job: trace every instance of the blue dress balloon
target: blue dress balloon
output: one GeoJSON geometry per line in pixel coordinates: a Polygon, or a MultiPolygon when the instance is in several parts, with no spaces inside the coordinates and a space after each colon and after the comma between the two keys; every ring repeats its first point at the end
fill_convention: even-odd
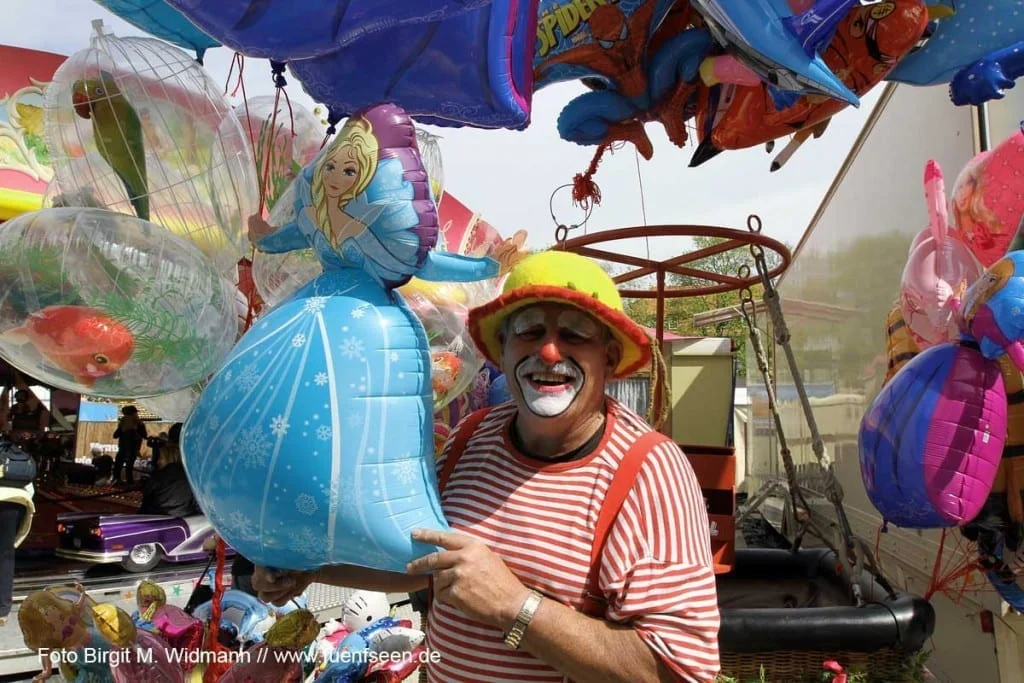
{"type": "Polygon", "coordinates": [[[256,244],[266,252],[313,247],[325,271],[265,315],[246,333],[205,390],[182,432],[186,469],[202,509],[229,544],[257,565],[306,570],[329,564],[351,564],[402,572],[407,562],[433,549],[410,541],[413,528],[446,529],[437,494],[432,451],[432,399],[429,347],[423,327],[395,289],[411,278],[466,281],[496,276],[496,262],[431,252],[437,240],[437,216],[409,117],[395,105],[381,105],[355,116],[277,203],[270,222],[279,228],[256,244]]]}

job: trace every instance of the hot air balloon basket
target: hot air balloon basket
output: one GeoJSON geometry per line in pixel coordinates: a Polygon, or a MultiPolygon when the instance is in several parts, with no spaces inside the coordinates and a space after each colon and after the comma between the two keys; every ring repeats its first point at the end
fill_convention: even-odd
{"type": "Polygon", "coordinates": [[[935,614],[931,605],[920,597],[888,591],[867,574],[857,580],[864,603],[857,607],[850,583],[839,573],[836,555],[827,548],[807,548],[795,552],[783,549],[737,548],[734,571],[717,577],[722,622],[719,639],[721,654],[721,683],[832,681],[836,673],[845,673],[847,683],[928,681],[923,665],[927,654],[923,649],[934,630],[935,614]]]}
{"type": "Polygon", "coordinates": [[[764,682],[807,683],[833,680],[833,672],[824,666],[826,662],[837,662],[847,675],[847,683],[909,683],[930,680],[924,665],[928,652],[924,651],[910,653],[894,648],[885,648],[874,652],[824,651],[806,651],[788,650],[769,653],[721,653],[721,673],[716,683],[759,683],[764,682]]]}

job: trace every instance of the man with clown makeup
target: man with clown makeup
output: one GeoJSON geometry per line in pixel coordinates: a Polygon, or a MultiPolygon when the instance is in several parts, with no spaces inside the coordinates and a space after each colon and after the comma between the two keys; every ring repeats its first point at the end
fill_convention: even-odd
{"type": "Polygon", "coordinates": [[[551,251],[528,256],[513,268],[499,297],[469,313],[470,332],[483,355],[506,373],[513,401],[469,415],[455,430],[437,464],[442,506],[453,532],[416,530],[412,538],[442,548],[409,564],[405,575],[348,566],[329,567],[314,573],[274,573],[258,567],[252,582],[264,599],[281,605],[314,581],[371,590],[411,592],[430,587],[432,599],[427,619],[427,680],[439,683],[490,681],[611,682],[672,681],[711,682],[719,671],[718,637],[719,617],[703,493],[687,460],[674,442],[654,431],[642,418],[604,394],[607,381],[629,375],[651,361],[652,339],[625,314],[613,280],[595,263],[575,254],[551,251]]]}

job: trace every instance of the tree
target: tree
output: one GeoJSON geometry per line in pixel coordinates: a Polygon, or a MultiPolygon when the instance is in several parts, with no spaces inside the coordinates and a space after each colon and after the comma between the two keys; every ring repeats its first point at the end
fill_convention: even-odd
{"type": "MultiPolygon", "coordinates": [[[[737,372],[745,376],[747,343],[749,333],[744,318],[738,314],[741,303],[741,293],[735,291],[692,297],[669,298],[665,300],[664,321],[664,331],[684,336],[707,336],[728,337],[734,340],[737,348],[737,372]],[[694,315],[728,307],[734,307],[738,311],[736,316],[713,325],[698,328],[694,324],[694,315]]],[[[754,260],[748,249],[738,248],[709,256],[686,265],[691,268],[719,275],[737,276],[742,265],[748,265],[752,274],[756,275],[754,260]]],[[[638,323],[654,328],[656,324],[656,299],[626,299],[626,313],[638,323]]],[[[689,275],[669,273],[666,278],[666,288],[691,288],[721,284],[714,281],[689,275]]],[[[697,251],[725,242],[723,238],[708,237],[695,237],[693,241],[697,251]]],[[[653,289],[656,285],[652,276],[641,285],[630,282],[627,286],[632,289],[653,289]]],[[[779,256],[766,250],[765,255],[769,270],[778,264],[779,256]]],[[[754,301],[760,301],[763,289],[759,283],[750,288],[754,301]]]]}

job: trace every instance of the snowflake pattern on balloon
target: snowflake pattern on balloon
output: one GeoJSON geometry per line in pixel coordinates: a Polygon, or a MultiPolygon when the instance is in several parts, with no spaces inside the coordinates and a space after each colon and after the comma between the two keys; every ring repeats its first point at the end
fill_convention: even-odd
{"type": "Polygon", "coordinates": [[[341,342],[340,349],[342,355],[351,359],[359,358],[363,352],[363,342],[355,337],[348,337],[341,342]]]}
{"type": "Polygon", "coordinates": [[[293,336],[291,343],[294,348],[299,348],[306,344],[307,339],[306,335],[302,333],[298,333],[293,336]]]}
{"type": "Polygon", "coordinates": [[[226,534],[235,536],[244,540],[255,540],[259,536],[252,521],[248,517],[238,510],[233,510],[222,524],[226,534]]]}
{"type": "Polygon", "coordinates": [[[270,428],[273,434],[277,437],[282,437],[286,435],[290,426],[284,415],[278,415],[273,417],[271,421],[270,428]]]}
{"type": "Polygon", "coordinates": [[[359,319],[363,318],[369,307],[369,305],[361,305],[351,310],[351,317],[355,319],[359,319]]]}
{"type": "Polygon", "coordinates": [[[394,465],[393,472],[394,478],[400,483],[404,485],[410,485],[421,475],[421,469],[418,462],[410,457],[410,453],[403,454],[404,459],[394,465]]]}
{"type": "Polygon", "coordinates": [[[325,308],[327,297],[317,296],[315,297],[311,297],[305,301],[303,311],[306,313],[317,313],[321,311],[325,308]]]}
{"type": "Polygon", "coordinates": [[[304,493],[297,496],[295,500],[296,509],[302,514],[309,516],[313,516],[319,508],[313,496],[305,493],[304,493]]]}
{"type": "Polygon", "coordinates": [[[322,441],[326,441],[331,439],[332,434],[332,430],[330,426],[322,425],[317,428],[316,433],[318,439],[322,441]]]}
{"type": "Polygon", "coordinates": [[[315,375],[314,379],[314,383],[318,386],[323,386],[327,385],[329,380],[328,376],[326,372],[320,372],[315,375]]]}
{"type": "Polygon", "coordinates": [[[264,467],[271,450],[272,444],[263,432],[257,431],[249,431],[239,435],[232,449],[232,451],[246,468],[264,467]]]}
{"type": "Polygon", "coordinates": [[[352,412],[349,416],[347,420],[350,427],[355,428],[362,426],[364,422],[364,417],[361,413],[357,412],[352,412]]]}
{"type": "Polygon", "coordinates": [[[314,562],[321,562],[325,560],[327,556],[327,550],[323,533],[317,531],[310,527],[301,527],[298,531],[291,535],[290,544],[294,551],[305,559],[314,562]]]}
{"type": "Polygon", "coordinates": [[[256,363],[249,363],[244,367],[235,381],[234,385],[240,392],[248,392],[257,387],[261,380],[260,374],[256,363]]]}

